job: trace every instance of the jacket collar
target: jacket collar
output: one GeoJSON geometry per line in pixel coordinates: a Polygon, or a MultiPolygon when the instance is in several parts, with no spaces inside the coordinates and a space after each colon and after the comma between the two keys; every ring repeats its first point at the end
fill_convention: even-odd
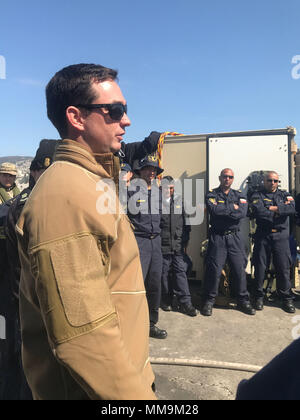
{"type": "Polygon", "coordinates": [[[223,194],[224,197],[229,197],[232,193],[232,189],[231,187],[228,194],[226,194],[224,193],[220,185],[216,190],[217,193],[219,193],[223,194]]]}
{"type": "Polygon", "coordinates": [[[279,192],[279,190],[277,187],[276,191],[272,192],[267,191],[264,187],[263,191],[262,191],[264,195],[271,195],[273,196],[279,192]]]}
{"type": "Polygon", "coordinates": [[[113,178],[116,184],[118,184],[119,174],[120,169],[119,158],[115,156],[111,153],[99,154],[91,154],[87,147],[73,140],[66,139],[62,140],[56,150],[55,161],[67,161],[72,163],[77,164],[91,172],[103,178],[113,178]]]}

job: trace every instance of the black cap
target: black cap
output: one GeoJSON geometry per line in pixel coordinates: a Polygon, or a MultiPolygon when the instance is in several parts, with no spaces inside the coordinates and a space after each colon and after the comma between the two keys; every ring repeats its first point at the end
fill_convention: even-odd
{"type": "Polygon", "coordinates": [[[132,172],[132,169],[130,165],[126,162],[122,162],[120,166],[121,166],[121,171],[126,172],[132,172]]]}
{"type": "Polygon", "coordinates": [[[137,171],[141,170],[143,168],[148,166],[152,166],[156,168],[157,170],[157,175],[161,174],[164,170],[165,169],[160,168],[158,162],[157,154],[155,152],[154,154],[148,155],[140,160],[137,165],[135,169],[137,171]]]}
{"type": "Polygon", "coordinates": [[[44,139],[40,141],[39,149],[38,147],[35,157],[31,163],[30,170],[39,170],[46,169],[52,164],[56,149],[60,140],[52,140],[44,139]]]}

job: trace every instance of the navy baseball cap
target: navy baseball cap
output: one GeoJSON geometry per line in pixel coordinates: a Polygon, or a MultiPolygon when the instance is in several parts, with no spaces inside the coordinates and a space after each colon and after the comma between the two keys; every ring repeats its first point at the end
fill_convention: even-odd
{"type": "Polygon", "coordinates": [[[138,167],[135,169],[138,171],[145,167],[150,166],[152,166],[156,168],[157,170],[157,175],[161,174],[164,170],[165,169],[160,168],[158,162],[157,155],[155,154],[151,154],[153,155],[148,155],[140,160],[138,163],[138,167]]]}
{"type": "Polygon", "coordinates": [[[132,168],[131,167],[127,162],[123,162],[122,164],[121,162],[121,171],[126,172],[132,172],[132,168]]]}

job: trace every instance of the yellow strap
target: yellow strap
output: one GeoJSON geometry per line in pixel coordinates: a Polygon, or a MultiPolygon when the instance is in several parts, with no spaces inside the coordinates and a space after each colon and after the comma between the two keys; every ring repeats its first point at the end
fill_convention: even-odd
{"type": "MultiPolygon", "coordinates": [[[[158,162],[160,169],[162,166],[162,154],[164,142],[166,136],[182,136],[185,134],[181,134],[176,132],[165,132],[163,133],[162,133],[159,139],[158,144],[157,152],[158,162]]],[[[158,178],[161,179],[162,175],[158,175],[158,178]]]]}

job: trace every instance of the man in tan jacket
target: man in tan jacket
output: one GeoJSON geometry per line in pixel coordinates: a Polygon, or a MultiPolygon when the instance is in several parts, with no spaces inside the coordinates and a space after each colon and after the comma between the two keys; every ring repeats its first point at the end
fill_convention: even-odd
{"type": "Polygon", "coordinates": [[[55,162],[40,178],[28,200],[17,226],[22,271],[20,287],[20,308],[23,348],[23,358],[24,370],[35,399],[88,399],[143,400],[156,399],[152,387],[154,376],[149,361],[148,346],[149,324],[147,304],[137,245],[127,217],[118,210],[118,200],[112,179],[117,183],[119,174],[119,159],[112,154],[120,150],[126,127],[130,125],[125,100],[116,81],[117,73],[113,70],[97,65],[80,64],[64,68],[52,78],[46,89],[48,116],[64,139],[58,147],[55,162]],[[100,205],[103,195],[116,204],[112,212],[100,205]]]}

